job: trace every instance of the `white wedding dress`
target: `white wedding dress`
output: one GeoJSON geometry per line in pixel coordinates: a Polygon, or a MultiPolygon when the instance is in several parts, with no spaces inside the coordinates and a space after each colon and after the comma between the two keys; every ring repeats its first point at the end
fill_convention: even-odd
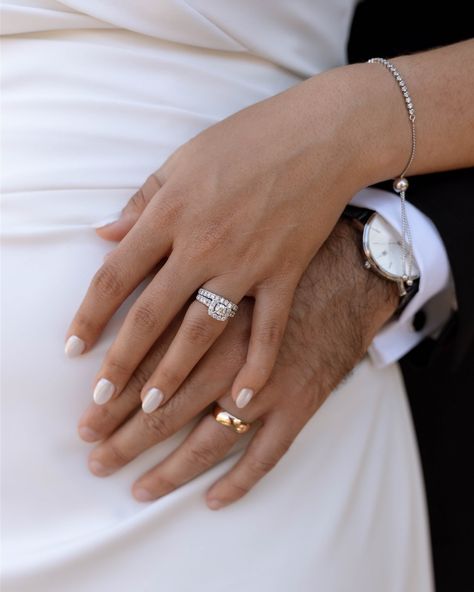
{"type": "Polygon", "coordinates": [[[87,470],[88,447],[76,434],[76,422],[91,399],[91,381],[133,297],[111,323],[91,354],[69,361],[63,354],[65,331],[94,272],[113,245],[96,237],[94,225],[118,211],[142,182],[177,147],[204,128],[239,109],[281,91],[315,73],[342,64],[354,1],[348,0],[125,0],[114,2],[106,0],[14,0],[2,2],[2,155],[2,592],[188,592],[314,592],[423,592],[433,590],[425,502],[415,439],[398,365],[376,370],[366,358],[309,423],[279,465],[243,500],[216,513],[206,509],[204,491],[237,460],[238,450],[212,470],[155,503],[143,504],[131,498],[132,481],[178,445],[187,429],[149,451],[110,478],[98,479],[87,470]]]}

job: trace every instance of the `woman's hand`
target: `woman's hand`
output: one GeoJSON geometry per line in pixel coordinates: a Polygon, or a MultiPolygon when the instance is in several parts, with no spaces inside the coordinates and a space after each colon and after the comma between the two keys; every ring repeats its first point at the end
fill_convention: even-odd
{"type": "MultiPolygon", "coordinates": [[[[233,383],[232,396],[239,407],[243,407],[268,379],[278,352],[296,285],[308,264],[333,227],[346,202],[360,188],[398,175],[406,165],[411,135],[404,99],[392,76],[377,64],[356,64],[320,74],[280,94],[248,108],[207,129],[175,152],[131,199],[148,205],[132,229],[95,275],[85,297],[68,330],[66,350],[73,355],[91,349],[116,309],[158,262],[167,257],[166,262],[134,304],[98,373],[94,399],[102,404],[122,391],[140,362],[185,302],[202,286],[238,303],[246,294],[255,298],[251,335],[246,360],[233,383]]],[[[471,165],[473,154],[469,122],[474,118],[471,81],[474,69],[465,70],[474,44],[472,40],[439,49],[394,59],[408,82],[417,110],[417,156],[409,168],[412,174],[471,165]]],[[[142,391],[145,411],[151,411],[170,398],[228,323],[211,319],[202,303],[192,303],[175,338],[142,391]]]]}
{"type": "MultiPolygon", "coordinates": [[[[345,222],[341,222],[311,263],[296,290],[295,302],[273,373],[264,389],[265,395],[252,401],[244,412],[237,410],[227,391],[245,356],[252,313],[251,300],[244,299],[239,322],[231,325],[169,402],[150,414],[143,414],[139,408],[141,388],[166,350],[180,323],[177,319],[149,353],[125,388],[124,395],[105,406],[91,405],[79,422],[79,432],[86,441],[104,440],[90,455],[89,464],[93,473],[102,476],[111,474],[150,447],[172,435],[217,399],[226,410],[248,421],[259,420],[260,426],[242,458],[231,471],[215,484],[207,494],[209,507],[216,509],[237,500],[276,464],[300,431],[333,389],[361,358],[378,329],[392,314],[398,302],[398,292],[395,286],[363,268],[360,250],[360,233],[345,222]]],[[[205,415],[181,446],[157,466],[138,479],[133,488],[135,498],[144,501],[162,496],[214,465],[226,455],[240,436],[227,427],[218,424],[211,415],[205,415]]]]}
{"type": "MultiPolygon", "coordinates": [[[[238,407],[242,407],[264,386],[272,371],[285,329],[295,289],[304,271],[334,226],[345,204],[366,181],[356,140],[358,103],[340,99],[348,90],[347,67],[309,80],[283,93],[241,111],[204,131],[176,151],[133,197],[116,228],[128,223],[128,213],[137,202],[147,204],[143,213],[97,272],[67,332],[69,350],[82,353],[91,349],[111,317],[129,294],[166,257],[165,262],[130,310],[96,377],[95,402],[102,404],[119,395],[148,351],[188,300],[201,286],[238,304],[247,295],[255,299],[250,340],[245,361],[232,386],[232,396],[238,407]]],[[[150,412],[168,401],[228,324],[210,317],[204,305],[195,301],[190,304],[180,328],[165,354],[142,389],[143,410],[150,412]]],[[[240,313],[231,323],[243,322],[240,313]]]]}

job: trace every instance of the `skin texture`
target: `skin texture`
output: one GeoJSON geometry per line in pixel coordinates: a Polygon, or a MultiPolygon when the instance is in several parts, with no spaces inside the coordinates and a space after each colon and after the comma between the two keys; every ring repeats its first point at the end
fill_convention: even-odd
{"type": "MultiPolygon", "coordinates": [[[[228,474],[215,483],[207,493],[207,502],[210,508],[217,509],[239,499],[276,465],[306,423],[319,408],[330,393],[363,356],[374,335],[395,310],[399,294],[395,285],[364,269],[360,246],[360,232],[348,222],[339,222],[319,253],[311,262],[297,288],[289,320],[273,372],[261,396],[251,401],[244,411],[236,409],[229,392],[232,381],[245,358],[251,324],[253,302],[246,298],[239,313],[239,323],[231,323],[174,397],[150,415],[140,410],[140,391],[168,347],[180,324],[178,317],[139,366],[120,397],[103,406],[91,404],[79,422],[79,434],[88,441],[103,440],[90,454],[89,465],[94,475],[105,476],[114,472],[151,446],[169,437],[216,400],[228,411],[248,421],[258,420],[258,428],[243,456],[228,474]]],[[[137,480],[132,493],[141,501],[155,499],[168,493],[220,461],[229,451],[240,436],[227,427],[218,424],[210,414],[206,414],[183,443],[168,457],[137,480]]]]}
{"type": "MultiPolygon", "coordinates": [[[[93,347],[112,315],[137,285],[165,259],[164,264],[130,310],[116,338],[107,353],[94,382],[107,382],[107,395],[95,399],[103,405],[120,394],[146,354],[196,290],[202,286],[238,303],[247,295],[255,300],[247,354],[231,388],[232,397],[242,408],[241,392],[257,393],[265,386],[278,355],[296,285],[311,261],[335,225],[344,206],[360,188],[397,175],[406,165],[411,135],[403,97],[392,75],[378,64],[356,64],[322,73],[284,92],[249,107],[208,128],[178,149],[159,170],[152,174],[131,201],[146,202],[146,209],[94,277],[65,337],[79,336],[86,352],[93,347]]],[[[418,147],[411,174],[467,166],[473,162],[472,128],[474,121],[472,40],[421,54],[394,59],[406,79],[416,107],[418,147]]],[[[141,390],[142,400],[151,388],[160,390],[163,404],[171,398],[229,323],[212,320],[203,304],[192,301],[167,351],[141,390]]],[[[127,223],[127,211],[116,229],[127,223]]]]}

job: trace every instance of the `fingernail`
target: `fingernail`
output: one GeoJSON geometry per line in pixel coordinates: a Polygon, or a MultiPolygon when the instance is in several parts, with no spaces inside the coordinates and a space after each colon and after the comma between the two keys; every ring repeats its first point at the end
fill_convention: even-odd
{"type": "Polygon", "coordinates": [[[217,510],[223,507],[223,505],[221,501],[217,499],[211,499],[207,501],[207,503],[208,507],[213,510],[217,510]]]}
{"type": "Polygon", "coordinates": [[[67,340],[65,346],[65,353],[67,357],[72,358],[80,355],[84,351],[85,347],[85,343],[82,339],[75,335],[71,335],[67,340]]]}
{"type": "Polygon", "coordinates": [[[81,438],[82,439],[88,442],[95,442],[99,440],[100,440],[100,435],[96,432],[90,428],[86,426],[81,426],[78,428],[78,432],[81,438]]]}
{"type": "Polygon", "coordinates": [[[89,462],[89,467],[92,473],[97,476],[105,476],[113,472],[113,470],[107,468],[100,462],[96,460],[92,460],[90,461],[89,462]]]}
{"type": "Polygon", "coordinates": [[[161,390],[155,387],[151,387],[147,392],[143,400],[142,405],[142,410],[146,413],[151,413],[159,407],[163,400],[164,396],[161,390]]]}
{"type": "Polygon", "coordinates": [[[121,217],[122,213],[121,211],[118,212],[110,215],[102,220],[97,222],[92,225],[93,228],[99,228],[115,222],[121,217]]]}
{"type": "Polygon", "coordinates": [[[96,404],[102,405],[108,402],[111,398],[115,390],[115,386],[108,380],[104,378],[101,378],[96,385],[93,394],[93,398],[96,404]]]}
{"type": "Polygon", "coordinates": [[[238,408],[242,408],[246,406],[250,401],[254,395],[254,391],[252,389],[248,388],[243,388],[239,393],[236,399],[235,403],[238,408]]]}
{"type": "Polygon", "coordinates": [[[133,493],[136,500],[143,502],[151,501],[155,498],[154,497],[149,491],[143,488],[138,488],[133,490],[135,491],[133,493]]]}

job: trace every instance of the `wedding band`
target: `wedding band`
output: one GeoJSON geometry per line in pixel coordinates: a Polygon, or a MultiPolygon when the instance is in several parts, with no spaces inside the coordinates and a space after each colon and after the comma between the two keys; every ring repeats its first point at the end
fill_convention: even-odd
{"type": "Polygon", "coordinates": [[[246,422],[240,419],[226,411],[218,405],[216,405],[213,411],[213,415],[217,422],[224,426],[231,427],[236,433],[242,434],[248,431],[251,427],[251,423],[246,422]]]}
{"type": "Polygon", "coordinates": [[[234,317],[239,307],[234,303],[219,295],[202,288],[200,288],[196,296],[196,300],[205,305],[208,309],[208,314],[215,319],[221,321],[225,321],[229,318],[234,317]]]}

